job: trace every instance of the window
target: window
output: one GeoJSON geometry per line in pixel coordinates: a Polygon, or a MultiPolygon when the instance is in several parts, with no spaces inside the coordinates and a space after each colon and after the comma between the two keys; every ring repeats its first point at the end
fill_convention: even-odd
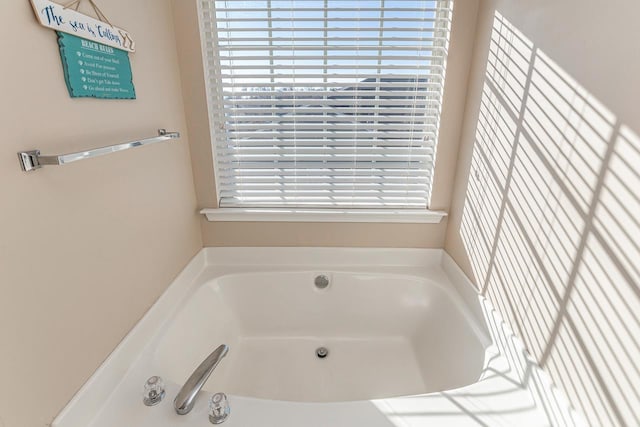
{"type": "Polygon", "coordinates": [[[427,208],[430,196],[447,55],[452,5],[451,1],[360,0],[256,0],[202,0],[200,10],[219,202],[220,207],[404,208],[427,208]]]}

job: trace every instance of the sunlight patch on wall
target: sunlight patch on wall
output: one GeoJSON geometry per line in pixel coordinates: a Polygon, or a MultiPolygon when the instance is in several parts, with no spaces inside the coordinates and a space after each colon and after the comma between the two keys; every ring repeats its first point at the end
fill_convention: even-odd
{"type": "Polygon", "coordinates": [[[546,368],[574,405],[592,424],[615,425],[640,423],[640,393],[631,386],[640,383],[640,362],[632,357],[640,352],[640,307],[639,224],[640,202],[636,194],[640,184],[637,166],[640,162],[640,138],[619,122],[611,112],[502,16],[495,13],[460,233],[480,289],[488,297],[523,339],[530,353],[546,368]]]}

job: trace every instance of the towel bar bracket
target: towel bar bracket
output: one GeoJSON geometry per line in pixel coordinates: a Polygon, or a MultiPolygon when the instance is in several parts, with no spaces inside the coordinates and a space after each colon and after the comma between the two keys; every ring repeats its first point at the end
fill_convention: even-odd
{"type": "Polygon", "coordinates": [[[168,132],[164,129],[159,129],[157,136],[149,138],[103,147],[80,152],[60,155],[50,155],[42,156],[40,150],[31,150],[18,153],[21,169],[26,172],[36,170],[45,165],[62,165],[76,161],[100,156],[141,146],[153,143],[176,139],[180,137],[179,132],[168,132]]]}
{"type": "Polygon", "coordinates": [[[19,152],[18,154],[20,161],[20,163],[22,170],[28,172],[42,167],[39,161],[40,151],[38,150],[30,150],[32,151],[19,152]]]}

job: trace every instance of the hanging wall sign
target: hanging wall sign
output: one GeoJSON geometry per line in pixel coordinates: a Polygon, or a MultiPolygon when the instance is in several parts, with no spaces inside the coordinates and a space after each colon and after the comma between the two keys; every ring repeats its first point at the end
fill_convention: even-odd
{"type": "Polygon", "coordinates": [[[58,32],[60,49],[65,79],[71,97],[91,97],[111,99],[136,99],[135,90],[132,80],[132,72],[127,52],[107,45],[95,42],[64,33],[58,32]]]}
{"type": "Polygon", "coordinates": [[[67,8],[61,5],[48,0],[30,0],[37,18],[41,25],[55,30],[73,35],[112,47],[130,52],[135,52],[135,44],[130,35],[124,30],[108,23],[91,17],[78,12],[71,8],[67,8]]]}
{"type": "Polygon", "coordinates": [[[112,99],[136,99],[132,78],[132,72],[128,54],[135,51],[135,45],[130,35],[124,30],[112,25],[93,0],[87,0],[95,12],[97,19],[83,14],[77,11],[83,0],[73,0],[64,6],[48,0],[30,0],[37,18],[43,26],[56,30],[66,85],[71,97],[90,97],[112,99]]]}

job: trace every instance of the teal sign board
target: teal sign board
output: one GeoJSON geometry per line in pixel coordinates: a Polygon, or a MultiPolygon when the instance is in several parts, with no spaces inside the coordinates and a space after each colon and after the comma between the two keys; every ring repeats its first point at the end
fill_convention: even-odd
{"type": "Polygon", "coordinates": [[[58,37],[65,79],[71,97],[90,97],[110,99],[136,99],[135,90],[133,83],[131,67],[128,54],[126,51],[64,33],[58,31],[58,37]]]}

